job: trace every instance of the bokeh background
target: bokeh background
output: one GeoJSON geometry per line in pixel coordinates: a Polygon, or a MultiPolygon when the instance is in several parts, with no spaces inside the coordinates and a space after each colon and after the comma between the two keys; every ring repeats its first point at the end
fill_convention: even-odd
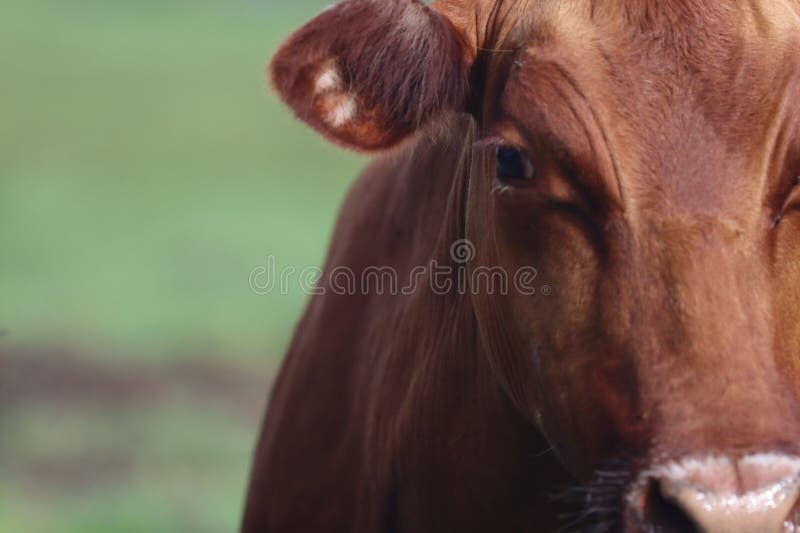
{"type": "Polygon", "coordinates": [[[292,118],[265,86],[263,71],[268,57],[291,31],[326,5],[320,0],[0,0],[0,532],[234,532],[240,517],[251,455],[269,386],[307,297],[295,283],[287,293],[256,294],[249,285],[250,273],[273,255],[278,267],[320,265],[337,209],[362,160],[329,146],[292,118]]]}

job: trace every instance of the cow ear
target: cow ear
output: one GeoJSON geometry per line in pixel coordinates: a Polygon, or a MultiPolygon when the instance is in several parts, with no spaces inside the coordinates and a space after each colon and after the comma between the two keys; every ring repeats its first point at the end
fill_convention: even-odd
{"type": "Polygon", "coordinates": [[[467,96],[469,72],[472,60],[466,41],[448,20],[434,9],[415,0],[347,0],[326,10],[299,30],[279,49],[270,66],[273,85],[282,98],[294,111],[297,116],[328,138],[349,148],[366,151],[381,150],[395,145],[444,112],[464,109],[467,96]]]}

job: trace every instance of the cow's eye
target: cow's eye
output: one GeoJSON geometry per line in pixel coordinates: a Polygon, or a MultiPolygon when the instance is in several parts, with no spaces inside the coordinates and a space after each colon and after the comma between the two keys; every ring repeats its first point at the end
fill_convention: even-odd
{"type": "Polygon", "coordinates": [[[521,185],[531,181],[535,176],[535,169],[526,155],[517,148],[501,146],[497,148],[496,157],[497,166],[496,170],[498,180],[509,185],[521,185]]]}
{"type": "Polygon", "coordinates": [[[790,188],[785,194],[785,198],[781,207],[776,217],[773,221],[773,228],[777,228],[781,223],[784,217],[788,215],[791,212],[800,211],[800,174],[792,180],[790,188]]]}

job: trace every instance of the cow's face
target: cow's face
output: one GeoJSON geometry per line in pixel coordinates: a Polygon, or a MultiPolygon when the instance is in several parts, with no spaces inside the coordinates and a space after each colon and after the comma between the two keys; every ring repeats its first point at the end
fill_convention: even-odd
{"type": "Polygon", "coordinates": [[[482,321],[506,324],[514,333],[512,361],[499,345],[493,352],[511,391],[534,417],[568,466],[585,473],[611,458],[639,460],[641,473],[630,493],[633,521],[676,503],[703,528],[737,531],[726,522],[712,522],[711,516],[729,504],[729,516],[742,519],[747,498],[763,498],[781,482],[789,486],[775,502],[767,530],[777,531],[797,499],[798,447],[797,361],[800,354],[800,267],[800,147],[800,19],[788,4],[771,4],[769,12],[750,13],[735,6],[655,12],[596,7],[580,10],[570,2],[541,11],[535,32],[505,63],[488,70],[489,91],[481,111],[489,146],[471,184],[468,236],[476,242],[482,265],[500,264],[511,271],[533,264],[553,291],[550,296],[513,293],[505,300],[483,296],[477,304],[482,321]],[[703,492],[735,493],[741,500],[703,499],[703,492]]]}
{"type": "Polygon", "coordinates": [[[475,147],[468,196],[467,235],[479,251],[472,268],[501,266],[510,277],[525,266],[538,269],[539,293],[477,294],[472,300],[496,375],[525,415],[542,429],[563,463],[579,477],[591,478],[596,470],[620,465],[624,474],[606,481],[624,503],[623,520],[631,531],[643,527],[712,531],[778,531],[795,518],[800,470],[800,185],[800,88],[800,4],[792,0],[768,2],[588,2],[444,2],[431,8],[401,0],[352,0],[326,12],[295,35],[272,63],[277,88],[300,117],[337,142],[366,151],[390,147],[448,110],[470,110],[483,135],[475,147]]]}

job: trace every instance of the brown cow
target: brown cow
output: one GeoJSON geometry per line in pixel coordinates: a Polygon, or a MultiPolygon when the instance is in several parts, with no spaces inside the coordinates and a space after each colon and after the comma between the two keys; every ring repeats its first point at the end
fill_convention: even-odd
{"type": "Polygon", "coordinates": [[[357,181],[343,208],[326,267],[328,275],[341,266],[358,276],[373,266],[391,266],[401,280],[418,280],[413,291],[338,291],[327,275],[305,313],[273,393],[254,467],[243,527],[244,532],[544,532],[563,527],[589,531],[679,531],[777,533],[800,528],[800,409],[800,158],[800,1],[788,0],[443,0],[427,6],[412,0],[349,0],[325,11],[288,39],[270,66],[275,88],[299,117],[333,141],[357,150],[384,151],[357,181]],[[493,290],[472,275],[486,267],[503,277],[534,267],[536,286],[493,290]]]}

